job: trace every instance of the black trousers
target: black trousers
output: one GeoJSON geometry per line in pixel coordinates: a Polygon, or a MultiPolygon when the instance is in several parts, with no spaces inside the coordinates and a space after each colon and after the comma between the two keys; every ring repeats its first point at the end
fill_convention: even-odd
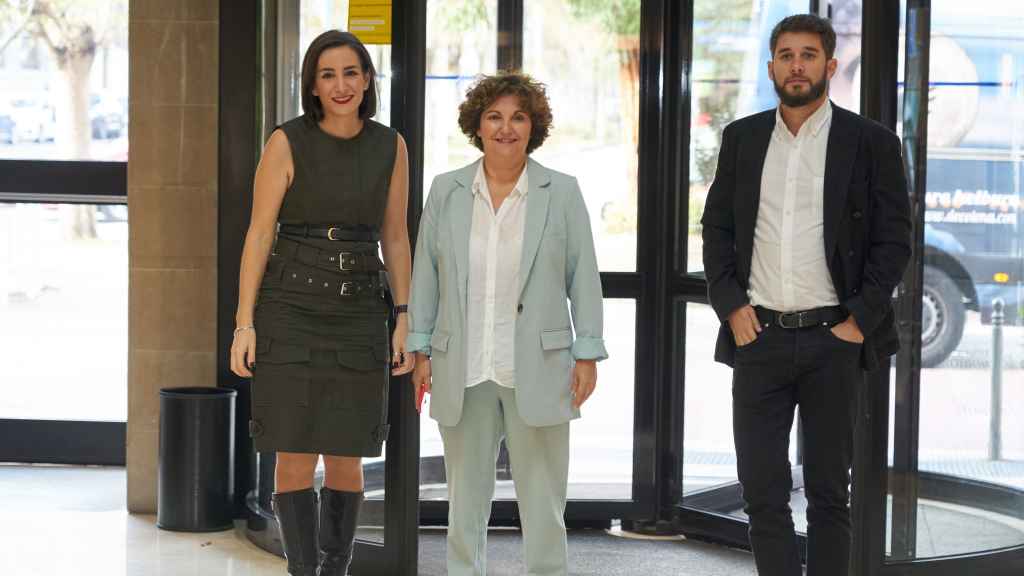
{"type": "Polygon", "coordinates": [[[789,501],[792,487],[789,441],[795,406],[799,406],[804,438],[803,467],[804,486],[807,503],[807,576],[848,576],[851,532],[849,501],[850,470],[853,456],[853,432],[857,411],[857,390],[864,378],[859,363],[860,345],[840,340],[825,325],[793,330],[769,325],[753,343],[737,348],[733,379],[733,423],[739,478],[750,523],[749,535],[759,576],[798,576],[802,574],[789,501]]]}

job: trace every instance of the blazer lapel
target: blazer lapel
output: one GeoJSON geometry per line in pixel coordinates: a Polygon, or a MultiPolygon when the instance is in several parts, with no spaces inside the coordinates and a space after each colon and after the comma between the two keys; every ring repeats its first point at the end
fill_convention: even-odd
{"type": "Polygon", "coordinates": [[[519,294],[521,295],[531,271],[540,243],[546,222],[550,195],[549,187],[551,180],[549,171],[540,164],[529,158],[527,162],[528,190],[521,260],[519,294]]]}
{"type": "Polygon", "coordinates": [[[830,261],[836,247],[838,227],[846,200],[859,140],[859,128],[847,117],[851,113],[833,105],[833,115],[827,145],[825,173],[823,192],[823,230],[826,261],[830,261]]]}
{"type": "Polygon", "coordinates": [[[749,270],[753,251],[754,232],[759,208],[762,174],[767,153],[776,120],[774,109],[765,113],[762,119],[754,123],[750,136],[738,142],[741,147],[737,165],[738,174],[737,189],[739,196],[736,206],[737,220],[736,224],[738,252],[746,262],[742,269],[749,270]]]}
{"type": "Polygon", "coordinates": [[[472,186],[481,160],[478,160],[457,171],[454,178],[456,188],[449,197],[448,216],[448,225],[452,240],[455,259],[459,293],[464,313],[467,300],[469,265],[469,245],[472,222],[473,206],[473,195],[472,186]]]}
{"type": "Polygon", "coordinates": [[[752,201],[749,205],[753,210],[753,218],[755,222],[759,205],[763,169],[772,134],[775,127],[775,113],[767,116],[764,122],[759,122],[755,125],[755,129],[749,141],[750,153],[745,159],[744,166],[745,186],[747,190],[747,195],[752,201]]]}

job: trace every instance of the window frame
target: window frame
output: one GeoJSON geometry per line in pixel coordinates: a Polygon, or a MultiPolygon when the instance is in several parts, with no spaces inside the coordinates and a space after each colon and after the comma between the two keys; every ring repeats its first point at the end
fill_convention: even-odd
{"type": "MultiPolygon", "coordinates": [[[[126,422],[18,419],[0,418],[0,462],[107,465],[124,466],[126,462],[126,422]]],[[[127,162],[39,160],[18,160],[2,159],[0,163],[0,203],[46,203],[127,205],[127,162]],[[95,194],[101,189],[107,194],[95,194]]]]}

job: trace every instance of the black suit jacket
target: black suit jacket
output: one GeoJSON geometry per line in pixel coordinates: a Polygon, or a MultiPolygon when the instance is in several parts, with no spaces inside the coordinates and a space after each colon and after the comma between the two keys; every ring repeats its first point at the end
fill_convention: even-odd
{"type": "MultiPolygon", "coordinates": [[[[824,188],[824,247],[828,269],[841,305],[853,315],[865,338],[861,359],[863,369],[876,369],[880,359],[895,353],[899,347],[891,298],[911,255],[910,210],[900,140],[886,127],[834,105],[827,147],[824,188]]],[[[721,322],[714,359],[732,366],[736,347],[727,320],[729,314],[749,302],[747,295],[764,162],[777,115],[774,109],[736,120],[724,129],[715,179],[710,188],[702,220],[703,254],[710,302],[721,322]]]]}

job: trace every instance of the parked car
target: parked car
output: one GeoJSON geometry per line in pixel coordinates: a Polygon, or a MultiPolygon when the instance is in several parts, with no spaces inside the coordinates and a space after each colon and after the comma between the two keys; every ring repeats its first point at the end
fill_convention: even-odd
{"type": "Polygon", "coordinates": [[[128,210],[126,204],[100,204],[96,206],[96,216],[98,221],[111,222],[126,222],[128,218],[128,210]]]}
{"type": "Polygon", "coordinates": [[[9,114],[5,112],[0,112],[0,143],[13,143],[13,137],[14,123],[9,114]]]}
{"type": "Polygon", "coordinates": [[[91,94],[90,99],[89,115],[92,135],[93,139],[104,139],[120,137],[125,129],[126,121],[126,116],[124,108],[118,98],[99,94],[91,94]]]}
{"type": "Polygon", "coordinates": [[[5,109],[12,122],[11,139],[13,143],[29,141],[43,142],[52,133],[53,113],[42,101],[29,96],[12,98],[5,109]]]}

